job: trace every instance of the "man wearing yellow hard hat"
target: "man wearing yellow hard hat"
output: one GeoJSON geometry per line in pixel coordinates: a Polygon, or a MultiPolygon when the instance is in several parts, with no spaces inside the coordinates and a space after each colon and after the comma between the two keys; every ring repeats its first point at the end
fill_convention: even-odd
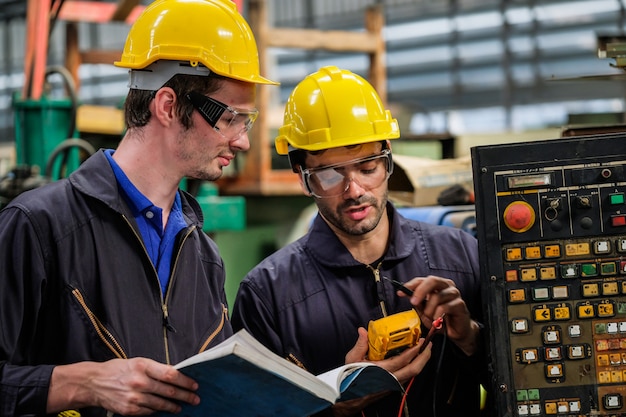
{"type": "Polygon", "coordinates": [[[371,85],[357,74],[329,65],[308,76],[295,87],[286,104],[283,124],[275,141],[277,153],[288,155],[293,171],[298,174],[304,193],[312,197],[319,211],[306,235],[269,256],[247,274],[240,286],[233,309],[232,320],[234,329],[244,328],[277,354],[288,358],[316,375],[349,362],[368,360],[368,322],[415,309],[423,326],[421,334],[425,335],[434,327],[432,344],[423,340],[398,352],[387,352],[376,363],[394,373],[405,386],[405,393],[391,394],[373,403],[337,404],[332,411],[337,415],[380,416],[474,416],[480,413],[480,375],[485,363],[481,340],[481,313],[477,241],[472,235],[458,229],[421,223],[404,218],[388,200],[388,181],[393,169],[391,141],[400,136],[398,125],[371,85]]]}
{"type": "Polygon", "coordinates": [[[130,29],[121,59],[115,65],[129,69],[130,89],[125,105],[126,132],[117,149],[100,150],[84,162],[70,177],[19,195],[0,214],[0,416],[45,415],[66,411],[63,415],[106,416],[108,412],[126,415],[145,415],[157,411],[178,412],[182,403],[198,404],[197,383],[169,366],[215,345],[232,335],[224,289],[225,268],[215,243],[202,231],[202,211],[193,197],[177,187],[183,177],[215,181],[238,154],[250,147],[248,132],[256,118],[255,95],[256,84],[277,84],[259,75],[257,46],[250,28],[230,0],[157,0],[148,6],[130,29]]]}

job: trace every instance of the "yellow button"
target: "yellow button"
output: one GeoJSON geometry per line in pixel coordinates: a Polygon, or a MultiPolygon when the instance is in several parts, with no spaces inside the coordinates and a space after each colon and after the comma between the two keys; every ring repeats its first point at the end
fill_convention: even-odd
{"type": "Polygon", "coordinates": [[[513,290],[509,290],[509,301],[512,303],[524,302],[526,299],[525,290],[523,289],[511,289],[513,290]]]}
{"type": "Polygon", "coordinates": [[[567,305],[563,307],[556,307],[554,310],[554,314],[555,320],[566,320],[570,319],[570,309],[567,305]]]}
{"type": "Polygon", "coordinates": [[[540,279],[543,280],[552,280],[556,279],[556,268],[554,267],[544,267],[540,268],[540,279]]]}
{"type": "Polygon", "coordinates": [[[598,366],[609,366],[609,355],[605,354],[598,354],[596,357],[596,362],[598,366]]]}
{"type": "Polygon", "coordinates": [[[605,295],[615,295],[619,294],[619,290],[618,283],[616,282],[606,282],[602,284],[602,294],[605,295]]]}
{"type": "Polygon", "coordinates": [[[537,272],[535,268],[525,268],[521,270],[521,281],[525,282],[532,281],[536,281],[537,279],[537,272]]]}
{"type": "Polygon", "coordinates": [[[586,305],[582,304],[584,305],[579,305],[577,306],[578,316],[580,318],[590,318],[594,317],[594,309],[592,305],[586,305]]]}
{"type": "Polygon", "coordinates": [[[566,256],[575,256],[586,255],[590,254],[590,246],[588,242],[582,242],[584,243],[568,244],[567,244],[565,249],[566,253],[566,256]]]}
{"type": "Polygon", "coordinates": [[[539,246],[533,246],[529,247],[525,247],[525,253],[526,259],[541,259],[541,250],[539,246]]]}
{"type": "Polygon", "coordinates": [[[599,288],[598,283],[586,283],[588,284],[583,284],[582,291],[583,298],[584,297],[595,297],[599,295],[599,288]]]}
{"type": "Polygon", "coordinates": [[[609,303],[602,303],[598,305],[598,317],[609,317],[614,316],[614,311],[613,304],[609,303]]]}
{"type": "Polygon", "coordinates": [[[534,310],[534,319],[536,322],[540,322],[549,321],[551,318],[550,309],[548,308],[538,308],[534,310]]]}
{"type": "Polygon", "coordinates": [[[611,382],[614,383],[618,383],[622,382],[622,372],[620,371],[611,371],[611,382]]]}
{"type": "Polygon", "coordinates": [[[521,248],[517,247],[515,248],[510,248],[506,249],[505,258],[508,261],[514,261],[521,260],[522,258],[522,252],[521,248]]]}
{"type": "Polygon", "coordinates": [[[546,259],[547,258],[556,258],[560,257],[560,245],[546,245],[544,249],[546,259]]]}
{"type": "Polygon", "coordinates": [[[611,373],[608,371],[600,371],[598,374],[598,382],[601,383],[610,383],[611,381],[611,373]]]}
{"type": "Polygon", "coordinates": [[[557,414],[557,406],[556,402],[546,402],[545,405],[545,410],[546,414],[551,414],[549,415],[556,414],[557,414]]]}

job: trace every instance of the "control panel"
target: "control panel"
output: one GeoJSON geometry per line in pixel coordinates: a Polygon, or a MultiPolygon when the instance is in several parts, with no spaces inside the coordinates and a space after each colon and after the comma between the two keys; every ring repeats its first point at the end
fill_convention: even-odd
{"type": "Polygon", "coordinates": [[[471,151],[476,203],[477,234],[479,245],[487,339],[487,346],[490,351],[490,386],[487,391],[498,416],[626,416],[626,133],[555,139],[533,142],[474,147],[471,151]]]}

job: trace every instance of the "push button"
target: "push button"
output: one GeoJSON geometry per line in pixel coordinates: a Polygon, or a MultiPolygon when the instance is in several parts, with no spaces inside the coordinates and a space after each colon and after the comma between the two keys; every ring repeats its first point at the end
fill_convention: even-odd
{"type": "Polygon", "coordinates": [[[626,226],[626,215],[613,215],[615,216],[611,216],[611,225],[614,227],[621,227],[626,226]]]}

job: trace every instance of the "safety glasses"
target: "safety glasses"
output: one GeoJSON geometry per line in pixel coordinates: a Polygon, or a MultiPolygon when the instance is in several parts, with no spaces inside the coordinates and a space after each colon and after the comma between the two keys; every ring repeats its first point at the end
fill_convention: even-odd
{"type": "Polygon", "coordinates": [[[245,110],[233,108],[221,102],[206,96],[200,93],[192,91],[185,96],[210,126],[227,140],[232,140],[236,139],[246,132],[250,130],[258,115],[258,110],[245,110]]]}
{"type": "Polygon", "coordinates": [[[352,160],[343,163],[308,169],[301,170],[302,179],[309,193],[318,198],[327,198],[341,195],[347,191],[352,180],[364,189],[369,190],[376,188],[389,178],[392,172],[393,167],[390,149],[385,149],[379,154],[352,160]]]}

